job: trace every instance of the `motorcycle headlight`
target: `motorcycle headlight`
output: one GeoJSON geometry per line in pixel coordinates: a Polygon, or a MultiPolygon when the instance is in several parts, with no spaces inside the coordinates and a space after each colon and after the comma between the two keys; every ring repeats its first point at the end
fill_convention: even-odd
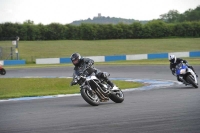
{"type": "Polygon", "coordinates": [[[186,73],[186,69],[181,69],[180,72],[180,74],[185,74],[186,73]]]}
{"type": "Polygon", "coordinates": [[[82,76],[79,76],[77,79],[79,84],[83,84],[84,81],[85,83],[86,78],[82,76]]]}

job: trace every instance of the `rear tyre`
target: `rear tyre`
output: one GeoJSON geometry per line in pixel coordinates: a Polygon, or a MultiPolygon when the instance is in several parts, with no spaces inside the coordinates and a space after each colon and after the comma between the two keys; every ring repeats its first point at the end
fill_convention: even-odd
{"type": "Polygon", "coordinates": [[[193,87],[198,88],[198,86],[195,82],[194,78],[190,75],[187,76],[187,81],[192,84],[193,87]]]}
{"type": "Polygon", "coordinates": [[[121,90],[118,90],[116,91],[111,92],[110,96],[109,94],[109,97],[113,102],[118,103],[122,103],[124,100],[124,95],[122,91],[121,90]]]}
{"type": "Polygon", "coordinates": [[[89,104],[93,106],[98,106],[100,102],[100,101],[97,95],[92,92],[88,91],[88,90],[83,88],[82,90],[81,88],[81,95],[85,101],[89,104]]]}

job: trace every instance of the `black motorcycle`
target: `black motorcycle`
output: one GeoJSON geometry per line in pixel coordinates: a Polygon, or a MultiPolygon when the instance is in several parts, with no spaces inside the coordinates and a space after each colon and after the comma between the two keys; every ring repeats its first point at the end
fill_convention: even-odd
{"type": "MultiPolygon", "coordinates": [[[[111,86],[107,84],[104,80],[101,80],[97,78],[94,72],[93,73],[88,75],[89,72],[87,70],[91,67],[86,67],[81,74],[75,76],[71,84],[72,85],[78,84],[80,87],[80,91],[81,95],[85,101],[89,104],[93,106],[97,106],[101,103],[99,102],[107,102],[110,98],[113,102],[118,103],[122,103],[124,100],[124,95],[122,91],[117,87],[116,86],[112,89],[111,90],[111,86]]],[[[110,74],[106,75],[109,76],[109,75],[110,74]]]]}

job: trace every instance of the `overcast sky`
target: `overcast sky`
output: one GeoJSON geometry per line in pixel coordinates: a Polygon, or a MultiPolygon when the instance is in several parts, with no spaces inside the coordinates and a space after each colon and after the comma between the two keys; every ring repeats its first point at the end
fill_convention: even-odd
{"type": "Polygon", "coordinates": [[[160,15],[166,13],[170,10],[177,10],[182,13],[189,9],[193,9],[200,5],[200,0],[0,0],[0,23],[9,22],[16,23],[14,22],[22,23],[27,20],[32,20],[36,24],[40,23],[45,24],[49,24],[53,22],[64,24],[70,23],[76,20],[82,20],[90,18],[92,19],[99,14],[100,12],[102,16],[108,17],[106,16],[113,17],[131,19],[142,20],[146,20],[159,19],[160,15]]]}

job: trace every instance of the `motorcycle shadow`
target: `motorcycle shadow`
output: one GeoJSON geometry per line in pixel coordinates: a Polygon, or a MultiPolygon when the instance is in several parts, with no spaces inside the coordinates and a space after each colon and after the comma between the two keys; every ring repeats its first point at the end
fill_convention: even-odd
{"type": "Polygon", "coordinates": [[[70,104],[66,104],[63,106],[62,107],[76,108],[79,107],[85,108],[92,107],[100,107],[105,106],[116,105],[120,105],[117,103],[115,103],[111,101],[109,102],[110,101],[106,102],[102,102],[98,105],[100,106],[92,106],[86,103],[82,103],[70,104]]]}
{"type": "Polygon", "coordinates": [[[175,89],[185,89],[183,90],[192,89],[196,89],[194,90],[198,89],[193,87],[194,86],[191,86],[187,85],[189,86],[180,85],[172,88],[175,89]]]}

